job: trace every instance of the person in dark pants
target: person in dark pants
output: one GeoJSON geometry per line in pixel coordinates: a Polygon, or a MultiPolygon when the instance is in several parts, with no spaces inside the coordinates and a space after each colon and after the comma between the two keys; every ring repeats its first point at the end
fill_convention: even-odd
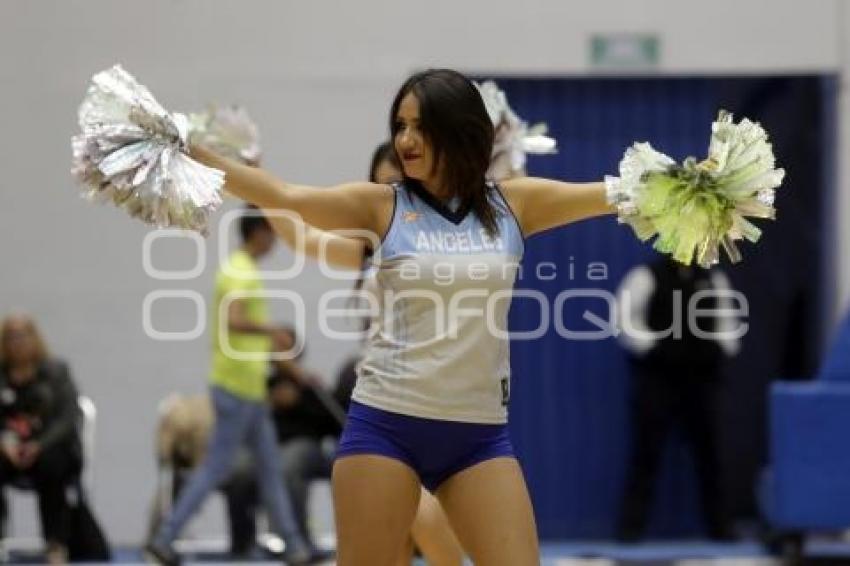
{"type": "MultiPolygon", "coordinates": [[[[82,468],[81,444],[76,429],[79,413],[76,390],[66,364],[50,357],[33,320],[26,315],[12,315],[5,319],[0,328],[0,487],[13,483],[25,482],[37,492],[41,525],[47,548],[46,562],[56,564],[66,563],[71,527],[71,508],[66,498],[66,490],[77,482],[82,468]]],[[[2,511],[4,523],[6,511],[4,504],[2,511]]]]}
{"type": "MultiPolygon", "coordinates": [[[[346,414],[324,390],[320,380],[300,367],[296,360],[275,360],[268,381],[268,393],[276,430],[284,482],[291,498],[294,512],[302,532],[309,533],[307,515],[309,484],[316,479],[330,479],[335,443],[340,434],[346,414]]],[[[241,458],[224,489],[230,521],[232,555],[239,556],[249,554],[256,539],[256,513],[257,493],[252,461],[248,458],[241,458]]],[[[289,350],[295,342],[294,330],[289,329],[289,339],[275,345],[279,351],[289,350]]]]}
{"type": "Polygon", "coordinates": [[[636,541],[644,536],[659,464],[671,429],[678,426],[693,452],[707,533],[713,539],[731,539],[730,527],[724,508],[714,422],[716,393],[723,359],[738,352],[740,327],[731,312],[733,306],[728,280],[719,269],[706,270],[681,265],[665,257],[648,266],[635,267],[625,278],[617,294],[622,326],[621,338],[630,354],[634,387],[632,456],[629,465],[617,536],[622,541],[636,541]],[[713,311],[693,319],[687,313],[702,309],[713,311]]]}

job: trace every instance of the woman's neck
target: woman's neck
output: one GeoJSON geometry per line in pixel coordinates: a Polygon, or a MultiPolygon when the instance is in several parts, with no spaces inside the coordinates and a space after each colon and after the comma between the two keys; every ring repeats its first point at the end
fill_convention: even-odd
{"type": "Polygon", "coordinates": [[[434,197],[444,202],[450,201],[454,195],[450,189],[445,184],[433,179],[429,179],[421,181],[422,186],[434,197]]]}

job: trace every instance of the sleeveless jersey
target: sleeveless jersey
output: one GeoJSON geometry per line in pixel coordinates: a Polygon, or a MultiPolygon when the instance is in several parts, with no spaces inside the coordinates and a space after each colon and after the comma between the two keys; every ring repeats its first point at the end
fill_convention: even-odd
{"type": "Polygon", "coordinates": [[[473,211],[453,211],[415,181],[394,185],[395,206],[390,226],[374,258],[374,264],[365,286],[371,293],[373,317],[365,352],[357,368],[358,379],[352,398],[359,403],[410,416],[462,422],[497,424],[506,422],[510,383],[509,339],[507,333],[507,315],[524,243],[518,223],[497,185],[488,184],[488,197],[496,210],[498,233],[491,236],[473,211]]]}

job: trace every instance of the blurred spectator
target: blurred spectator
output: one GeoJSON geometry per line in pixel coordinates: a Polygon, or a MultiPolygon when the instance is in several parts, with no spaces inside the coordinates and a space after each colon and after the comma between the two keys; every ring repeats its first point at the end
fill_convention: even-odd
{"type": "Polygon", "coordinates": [[[155,496],[150,516],[147,540],[151,539],[158,529],[168,510],[177,499],[188,477],[204,458],[214,418],[212,403],[208,394],[203,394],[188,396],[174,394],[162,401],[155,439],[158,477],[155,496]]]}
{"type": "Polygon", "coordinates": [[[721,363],[725,357],[735,355],[741,346],[735,334],[737,319],[729,313],[723,314],[716,309],[731,309],[733,305],[728,293],[730,286],[727,277],[718,269],[707,270],[682,265],[664,257],[647,266],[637,267],[627,274],[618,292],[618,305],[623,326],[621,338],[630,355],[634,387],[632,452],[622,505],[618,536],[623,541],[636,541],[644,536],[658,468],[669,432],[677,425],[693,451],[705,523],[709,537],[716,539],[731,539],[730,527],[725,514],[714,424],[716,391],[720,380],[721,363]],[[695,309],[715,309],[711,315],[704,314],[693,320],[688,314],[695,309]]]}
{"type": "Polygon", "coordinates": [[[217,273],[213,314],[213,351],[210,389],[215,418],[207,450],[203,460],[182,491],[174,506],[144,550],[146,558],[161,564],[178,564],[181,560],[171,545],[209,493],[221,486],[231,474],[234,462],[241,448],[249,449],[257,462],[256,473],[273,528],[286,543],[285,559],[296,564],[311,564],[316,554],[299,530],[288,495],[279,479],[280,468],[273,429],[266,401],[266,376],[272,340],[281,330],[269,323],[268,306],[257,262],[273,249],[277,237],[267,219],[256,208],[248,206],[239,221],[241,244],[229,257],[217,273]]]}
{"type": "MultiPolygon", "coordinates": [[[[307,533],[306,509],[308,485],[312,479],[329,478],[334,444],[323,444],[322,439],[335,439],[341,431],[340,419],[345,416],[337,406],[335,415],[324,406],[313,387],[320,387],[312,376],[305,375],[295,361],[275,361],[268,382],[273,421],[277,432],[283,472],[282,478],[289,489],[297,519],[307,533]]],[[[187,478],[204,458],[214,419],[213,407],[209,395],[172,396],[163,405],[156,439],[160,478],[150,521],[149,538],[155,534],[171,502],[178,498],[187,478]]],[[[226,499],[230,524],[231,554],[239,559],[250,556],[255,547],[258,498],[254,462],[249,452],[243,449],[236,456],[233,471],[220,487],[226,499]]],[[[275,338],[275,348],[280,351],[289,350],[295,342],[292,329],[283,329],[275,338]]]]}
{"type": "MultiPolygon", "coordinates": [[[[0,487],[13,483],[25,482],[32,486],[37,495],[42,530],[46,543],[46,562],[57,564],[67,562],[72,525],[72,510],[66,497],[68,487],[78,483],[82,467],[81,443],[76,429],[79,416],[77,393],[66,363],[50,357],[43,340],[33,320],[26,315],[12,315],[5,319],[0,327],[0,433],[0,487]]],[[[5,524],[6,509],[4,504],[1,518],[5,524]]]]}
{"type": "MultiPolygon", "coordinates": [[[[278,442],[284,481],[292,499],[294,510],[302,532],[309,533],[307,512],[309,485],[314,479],[330,479],[336,441],[340,435],[345,416],[344,411],[324,389],[319,378],[303,369],[298,362],[303,351],[297,359],[274,361],[268,382],[269,395],[278,442]]],[[[232,548],[235,555],[249,553],[256,537],[255,518],[257,492],[251,459],[242,459],[228,485],[226,491],[231,526],[232,548]]],[[[276,345],[277,351],[289,351],[297,341],[292,329],[276,345]]]]}

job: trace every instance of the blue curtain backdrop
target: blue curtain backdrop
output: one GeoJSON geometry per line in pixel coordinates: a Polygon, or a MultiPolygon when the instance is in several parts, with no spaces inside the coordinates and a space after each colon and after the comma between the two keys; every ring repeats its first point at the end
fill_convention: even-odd
{"type": "MultiPolygon", "coordinates": [[[[758,246],[743,245],[744,263],[727,269],[734,285],[749,296],[750,326],[741,356],[729,364],[723,384],[717,423],[723,447],[723,480],[730,510],[738,516],[755,515],[752,485],[765,459],[765,390],[772,378],[810,375],[817,362],[825,283],[823,273],[824,206],[829,189],[830,148],[824,146],[834,105],[834,79],[799,75],[795,77],[626,79],[551,79],[495,77],[517,113],[529,122],[545,121],[560,147],[557,156],[529,157],[528,174],[577,181],[593,181],[615,171],[624,149],[634,141],[645,141],[677,159],[706,155],[710,124],[720,107],[762,122],[771,134],[779,163],[789,171],[778,197],[779,221],[762,224],[764,235],[758,246]]],[[[601,298],[571,298],[558,313],[549,305],[550,330],[540,339],[512,343],[511,431],[533,498],[542,538],[605,538],[614,534],[630,440],[630,380],[625,356],[615,340],[565,340],[554,331],[554,318],[560,318],[567,329],[592,331],[597,328],[582,317],[586,310],[606,319],[607,303],[601,298]]],[[[593,288],[614,292],[626,271],[652,257],[655,253],[610,217],[557,229],[529,239],[518,289],[539,290],[552,301],[561,291],[593,288]]],[[[651,532],[656,535],[693,535],[701,529],[693,466],[688,452],[673,434],[658,482],[651,532]]],[[[534,329],[541,323],[540,304],[518,295],[511,309],[511,328],[515,331],[534,329]]]]}

